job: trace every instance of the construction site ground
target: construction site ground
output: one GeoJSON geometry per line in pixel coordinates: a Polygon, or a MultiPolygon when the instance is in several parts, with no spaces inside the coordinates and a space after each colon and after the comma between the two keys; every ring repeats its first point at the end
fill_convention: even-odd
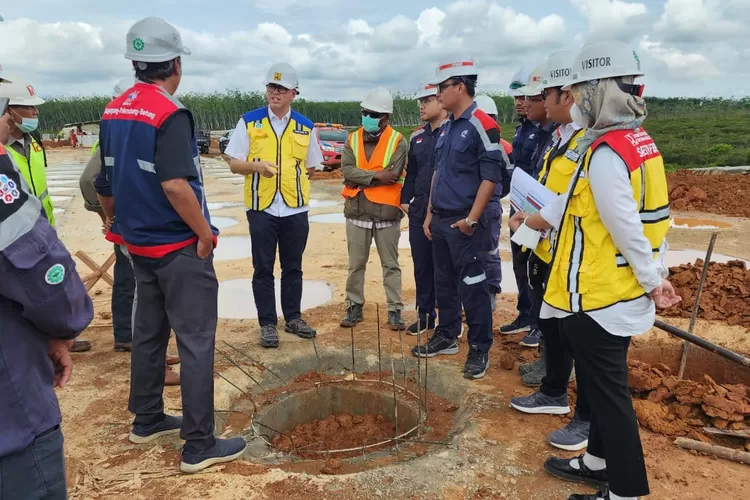
{"type": "MultiPolygon", "coordinates": [[[[434,445],[411,457],[407,448],[380,468],[353,466],[341,469],[324,460],[261,464],[247,458],[197,475],[179,475],[181,441],[176,436],[137,446],[127,440],[133,416],[127,410],[130,372],[129,355],[112,351],[111,288],[101,280],[90,293],[95,303],[95,319],[81,337],[94,342],[91,351],[76,355],[72,382],[58,393],[62,410],[69,489],[72,498],[101,498],[334,499],[565,499],[572,493],[592,490],[552,478],[543,471],[544,460],[551,455],[575,456],[549,447],[545,435],[567,423],[564,417],[524,415],[509,408],[509,398],[533,392],[522,385],[516,368],[521,361],[534,359],[535,350],[518,347],[519,337],[496,337],[486,378],[469,383],[460,375],[467,351],[466,336],[460,342],[459,355],[431,359],[431,373],[440,374],[447,393],[463,394],[461,404],[472,405],[473,417],[447,438],[450,446],[434,445]]],[[[322,353],[351,349],[351,332],[341,328],[348,263],[338,174],[315,174],[313,179],[311,217],[327,213],[333,222],[312,222],[304,260],[304,280],[319,280],[330,286],[331,300],[302,313],[317,330],[316,349],[322,353]]],[[[653,499],[668,500],[723,498],[750,498],[749,466],[684,451],[673,445],[674,437],[642,429],[642,438],[653,499]]],[[[103,239],[99,217],[85,210],[74,176],[59,172],[78,172],[88,159],[89,150],[57,148],[48,152],[58,212],[58,232],[71,253],[81,250],[101,264],[112,254],[112,246],[103,239]]],[[[303,356],[315,356],[310,342],[282,332],[279,350],[263,350],[258,343],[258,325],[254,319],[219,319],[217,346],[239,346],[259,361],[291,371],[303,356]]],[[[715,253],[750,261],[750,219],[712,213],[704,203],[700,212],[673,212],[676,219],[699,220],[699,228],[721,223],[715,253]]],[[[356,350],[377,356],[376,304],[380,304],[381,320],[385,323],[385,302],[378,254],[373,247],[367,271],[365,321],[353,330],[356,350]]],[[[675,372],[683,343],[656,329],[633,340],[631,356],[647,363],[665,363],[675,372]]],[[[222,158],[213,155],[202,158],[209,202],[243,202],[243,186],[232,179],[222,158]]],[[[698,319],[694,333],[740,353],[750,354],[750,333],[744,325],[729,325],[726,321],[698,319]]],[[[738,365],[718,364],[698,348],[692,348],[687,375],[701,381],[707,372],[718,382],[736,383],[744,376],[738,365]]],[[[685,228],[677,222],[669,235],[670,251],[689,250],[704,254],[712,230],[685,228]]],[[[400,251],[406,321],[415,319],[413,267],[409,248],[400,251]]],[[[220,282],[253,277],[251,258],[244,256],[234,260],[214,262],[220,282]]],[[[229,237],[247,237],[248,229],[242,205],[212,210],[212,215],[233,219],[238,223],[222,230],[219,246],[229,237]]],[[[223,379],[215,377],[216,410],[234,408],[243,395],[223,379]]],[[[216,371],[246,391],[254,384],[222,356],[216,355],[216,371]]],[[[496,327],[515,318],[515,294],[511,288],[500,296],[494,319],[496,327]]],[[[248,435],[248,419],[236,416],[217,419],[219,435],[248,435]]],[[[400,363],[400,336],[383,327],[381,343],[389,374],[391,355],[400,363]]],[[[709,190],[735,187],[730,176],[712,176],[710,185],[680,173],[679,182],[709,190]]],[[[165,388],[165,409],[176,414],[181,408],[180,387],[165,388]]],[[[510,263],[508,231],[503,225],[501,255],[503,262],[510,263]]],[[[254,307],[250,293],[233,299],[231,303],[254,307]]],[[[667,321],[686,330],[687,317],[667,317],[667,321]]],[[[407,357],[417,338],[404,336],[403,347],[407,357]]],[[[514,282],[509,264],[504,264],[504,284],[514,282]]],[[[79,274],[88,275],[88,268],[78,260],[79,274]]],[[[749,194],[736,202],[746,206],[749,194]]]]}

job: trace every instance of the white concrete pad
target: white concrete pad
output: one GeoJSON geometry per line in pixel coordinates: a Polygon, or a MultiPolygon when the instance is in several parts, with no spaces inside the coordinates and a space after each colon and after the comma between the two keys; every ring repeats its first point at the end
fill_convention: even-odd
{"type": "Polygon", "coordinates": [[[245,259],[251,257],[251,238],[248,236],[241,237],[231,236],[219,236],[218,240],[218,244],[214,252],[214,261],[227,261],[245,259]]]}
{"type": "MultiPolygon", "coordinates": [[[[252,279],[246,278],[219,282],[218,317],[228,319],[254,319],[259,317],[255,306],[252,288],[252,279]]],[[[332,289],[327,282],[315,280],[304,280],[301,307],[302,311],[321,306],[331,301],[332,297],[332,289]]],[[[280,298],[280,280],[275,280],[276,307],[278,315],[282,314],[280,298]]]]}

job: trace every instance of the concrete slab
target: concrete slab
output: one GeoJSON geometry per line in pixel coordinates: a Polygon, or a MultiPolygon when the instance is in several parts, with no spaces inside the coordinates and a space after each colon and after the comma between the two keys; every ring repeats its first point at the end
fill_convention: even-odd
{"type": "MultiPolygon", "coordinates": [[[[218,314],[220,318],[231,319],[256,319],[258,316],[253,297],[252,278],[223,281],[219,283],[219,291],[218,314]]],[[[301,307],[302,311],[324,305],[332,300],[332,288],[327,282],[318,280],[304,280],[301,307]]],[[[275,283],[276,305],[278,313],[282,313],[280,297],[281,288],[280,280],[276,279],[275,283]]]]}

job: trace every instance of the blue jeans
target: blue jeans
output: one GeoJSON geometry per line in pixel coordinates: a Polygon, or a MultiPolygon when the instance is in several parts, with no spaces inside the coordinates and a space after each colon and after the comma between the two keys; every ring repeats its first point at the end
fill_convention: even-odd
{"type": "Polygon", "coordinates": [[[0,458],[0,500],[63,500],[67,499],[65,460],[63,448],[63,435],[59,426],[40,435],[25,449],[10,455],[0,458]]]}

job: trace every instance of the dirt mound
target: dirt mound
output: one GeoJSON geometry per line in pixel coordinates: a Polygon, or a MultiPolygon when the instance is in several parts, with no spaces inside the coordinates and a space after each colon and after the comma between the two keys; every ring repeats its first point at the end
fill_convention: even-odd
{"type": "Polygon", "coordinates": [[[277,450],[302,456],[306,456],[310,451],[320,451],[355,448],[384,441],[394,437],[395,426],[381,415],[352,415],[345,413],[336,415],[332,415],[325,419],[299,425],[290,432],[291,439],[286,436],[278,435],[273,438],[272,443],[277,450]]]}
{"type": "MultiPolygon", "coordinates": [[[[679,380],[671,374],[669,368],[663,365],[649,365],[632,359],[629,363],[629,383],[634,393],[634,405],[637,417],[642,426],[654,432],[671,436],[699,436],[701,428],[706,426],[724,429],[740,430],[750,428],[750,392],[745,385],[721,385],[706,375],[703,382],[688,380],[679,380]]],[[[698,439],[706,440],[704,435],[698,439]]]]}
{"type": "Polygon", "coordinates": [[[743,217],[750,217],[750,205],[746,201],[750,192],[750,175],[736,174],[702,175],[683,170],[680,170],[667,175],[670,203],[671,207],[676,210],[706,212],[725,215],[743,217]]]}
{"type": "Polygon", "coordinates": [[[322,180],[343,179],[343,170],[339,169],[328,171],[317,171],[313,172],[310,176],[310,180],[322,180]]]}
{"type": "MultiPolygon", "coordinates": [[[[736,260],[723,264],[710,262],[708,272],[701,297],[698,317],[708,320],[724,320],[730,325],[740,325],[750,328],[750,272],[743,261],[736,260]]],[[[685,264],[670,268],[670,280],[683,300],[676,306],[660,313],[665,316],[689,318],[692,313],[695,297],[703,268],[703,261],[699,259],[693,264],[685,264]]]]}

